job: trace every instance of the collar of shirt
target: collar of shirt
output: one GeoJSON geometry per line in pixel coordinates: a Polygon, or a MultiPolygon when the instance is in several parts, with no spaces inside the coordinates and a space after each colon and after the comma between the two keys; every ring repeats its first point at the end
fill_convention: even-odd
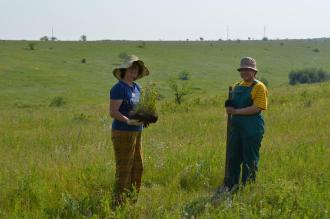
{"type": "Polygon", "coordinates": [[[118,81],[125,86],[133,90],[134,90],[134,89],[136,85],[136,84],[134,81],[132,86],[131,86],[123,81],[122,80],[118,81]]]}

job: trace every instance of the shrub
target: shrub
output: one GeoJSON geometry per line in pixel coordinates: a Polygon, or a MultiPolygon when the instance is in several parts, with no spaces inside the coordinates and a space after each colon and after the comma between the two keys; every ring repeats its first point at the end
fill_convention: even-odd
{"type": "Polygon", "coordinates": [[[145,48],[146,47],[146,43],[144,42],[141,43],[143,44],[138,45],[138,48],[145,48]]]}
{"type": "Polygon", "coordinates": [[[187,71],[183,71],[179,73],[179,79],[182,80],[189,80],[190,78],[190,73],[187,71]]]}
{"type": "Polygon", "coordinates": [[[35,43],[29,43],[28,46],[30,50],[35,50],[35,43]]]}
{"type": "Polygon", "coordinates": [[[173,92],[175,99],[175,103],[180,104],[182,103],[183,99],[184,96],[188,95],[191,91],[184,82],[181,86],[174,80],[170,80],[169,83],[169,85],[171,89],[173,92]]]}
{"type": "Polygon", "coordinates": [[[81,63],[86,63],[87,62],[86,58],[83,58],[81,61],[81,63]]]}
{"type": "Polygon", "coordinates": [[[317,53],[321,51],[317,48],[316,48],[312,50],[314,51],[313,52],[317,53]]]}
{"type": "Polygon", "coordinates": [[[40,38],[40,41],[49,41],[49,40],[48,36],[44,36],[40,38]]]}
{"type": "Polygon", "coordinates": [[[66,104],[66,100],[65,102],[64,97],[60,96],[56,96],[58,97],[54,97],[49,105],[51,107],[58,107],[62,106],[66,104]]]}
{"type": "Polygon", "coordinates": [[[85,35],[81,35],[80,40],[85,42],[86,40],[87,42],[87,36],[85,35]]]}
{"type": "Polygon", "coordinates": [[[330,80],[330,74],[321,69],[309,68],[306,69],[296,70],[290,72],[289,75],[289,84],[294,85],[300,83],[304,84],[305,83],[316,83],[323,82],[329,80],[330,80]]]}

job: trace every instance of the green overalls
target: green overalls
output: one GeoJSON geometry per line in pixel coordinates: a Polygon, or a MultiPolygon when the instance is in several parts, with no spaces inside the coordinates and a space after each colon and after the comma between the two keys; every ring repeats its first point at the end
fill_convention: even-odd
{"type": "MultiPolygon", "coordinates": [[[[256,177],[256,173],[259,159],[259,150],[264,132],[264,121],[260,112],[253,115],[232,115],[230,131],[229,142],[229,179],[227,183],[230,188],[231,188],[235,185],[239,184],[239,179],[241,171],[241,163],[242,165],[242,184],[245,185],[249,181],[254,181],[256,177]]],[[[253,81],[252,86],[241,86],[237,84],[234,89],[232,95],[233,104],[236,109],[248,107],[253,105],[251,94],[253,88],[257,81],[253,81]]]]}

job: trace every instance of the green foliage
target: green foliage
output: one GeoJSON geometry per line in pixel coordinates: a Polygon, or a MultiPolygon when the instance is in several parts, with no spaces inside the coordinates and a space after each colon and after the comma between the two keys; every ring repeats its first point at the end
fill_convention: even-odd
{"type": "MultiPolygon", "coordinates": [[[[268,41],[267,46],[273,51],[265,56],[265,42],[243,41],[239,44],[230,41],[214,42],[211,48],[208,42],[150,42],[147,49],[138,49],[139,42],[108,41],[104,42],[89,42],[87,46],[80,46],[81,42],[41,42],[34,52],[22,51],[27,45],[26,41],[1,41],[0,46],[0,157],[0,218],[180,218],[188,213],[198,218],[330,218],[330,174],[329,170],[330,162],[329,127],[330,83],[290,86],[286,86],[290,70],[297,67],[317,65],[329,72],[330,40],[310,41],[285,40],[285,46],[280,46],[280,41],[268,41]],[[109,128],[112,120],[108,115],[108,89],[117,81],[112,75],[113,63],[121,50],[143,57],[152,74],[140,80],[142,85],[153,79],[164,98],[156,104],[161,120],[143,132],[144,172],[141,191],[136,205],[127,204],[116,211],[111,210],[113,184],[115,179],[115,161],[109,128]],[[259,63],[272,86],[268,109],[264,114],[267,129],[260,150],[260,162],[256,183],[245,187],[233,196],[229,205],[225,202],[214,208],[207,205],[207,200],[223,180],[225,159],[226,119],[223,103],[227,96],[228,86],[241,79],[235,69],[243,51],[248,51],[259,63]],[[173,93],[166,82],[171,78],[177,78],[178,68],[197,73],[189,79],[190,86],[202,88],[178,105],[173,101],[173,93]],[[65,107],[48,107],[49,97],[64,96],[66,100],[71,100],[65,107]],[[312,48],[317,47],[322,48],[322,55],[311,58],[312,48]],[[88,57],[90,65],[83,65],[79,62],[82,57],[88,57]]],[[[180,86],[187,81],[175,80],[180,86]]]]}
{"type": "Polygon", "coordinates": [[[209,180],[210,180],[209,176],[210,172],[210,168],[209,164],[205,161],[201,161],[195,164],[192,164],[188,166],[181,172],[180,177],[180,187],[185,190],[189,191],[193,190],[197,190],[201,188],[202,187],[209,187],[209,180]]]}
{"type": "Polygon", "coordinates": [[[28,44],[29,51],[30,50],[35,50],[35,43],[32,43],[32,42],[28,44]]]}
{"type": "Polygon", "coordinates": [[[137,112],[146,112],[152,114],[157,113],[156,106],[158,98],[158,93],[154,84],[150,84],[148,85],[142,89],[140,100],[135,110],[137,112]]]}
{"type": "Polygon", "coordinates": [[[169,86],[171,89],[175,99],[175,103],[180,104],[182,103],[183,99],[183,97],[191,93],[191,90],[186,83],[182,83],[181,85],[173,79],[168,81],[169,85],[169,86]]]}
{"type": "Polygon", "coordinates": [[[312,52],[318,53],[321,51],[317,48],[316,48],[312,50],[314,51],[312,52]]]}
{"type": "Polygon", "coordinates": [[[330,74],[321,69],[309,68],[305,68],[307,69],[295,70],[290,72],[289,75],[289,84],[294,85],[299,83],[303,84],[306,83],[310,84],[311,83],[317,83],[326,81],[330,80],[330,74]]]}
{"type": "Polygon", "coordinates": [[[44,36],[40,38],[40,41],[47,41],[45,42],[49,41],[49,40],[48,36],[44,36]]]}
{"type": "Polygon", "coordinates": [[[49,105],[51,107],[60,107],[65,105],[66,103],[65,99],[63,99],[65,98],[61,96],[58,96],[54,97],[51,101],[49,105]]]}
{"type": "Polygon", "coordinates": [[[128,204],[116,211],[111,211],[112,187],[115,176],[115,165],[109,130],[110,120],[105,121],[107,104],[68,107],[59,109],[44,107],[29,109],[13,108],[6,110],[1,108],[0,121],[0,129],[2,136],[0,143],[1,166],[0,177],[0,218],[179,218],[185,215],[206,218],[329,218],[330,198],[328,194],[330,182],[330,176],[328,171],[330,151],[327,129],[330,116],[327,112],[330,101],[328,97],[330,90],[329,82],[317,85],[273,87],[269,102],[271,107],[264,113],[267,129],[261,148],[261,159],[256,184],[249,185],[233,196],[230,207],[225,202],[214,208],[208,205],[208,198],[223,179],[225,158],[225,147],[226,119],[223,108],[223,102],[226,98],[226,92],[221,96],[200,97],[198,101],[185,102],[179,106],[173,103],[174,108],[168,108],[164,102],[156,102],[162,119],[143,133],[144,165],[143,185],[136,205],[128,204]],[[303,107],[307,100],[314,100],[309,107],[303,107]],[[185,103],[190,107],[187,114],[185,103]],[[308,123],[308,128],[301,128],[308,123]]]}
{"type": "Polygon", "coordinates": [[[142,42],[139,46],[138,44],[138,48],[141,48],[142,49],[146,47],[146,42],[142,42]]]}
{"type": "Polygon", "coordinates": [[[84,42],[87,41],[87,36],[85,35],[81,35],[80,40],[84,42]]]}
{"type": "Polygon", "coordinates": [[[73,118],[74,121],[85,122],[87,122],[88,121],[90,116],[87,115],[83,113],[79,113],[81,114],[76,114],[73,118]]]}
{"type": "Polygon", "coordinates": [[[179,77],[177,77],[181,80],[189,80],[190,78],[190,73],[187,71],[182,71],[179,73],[179,77]]]}

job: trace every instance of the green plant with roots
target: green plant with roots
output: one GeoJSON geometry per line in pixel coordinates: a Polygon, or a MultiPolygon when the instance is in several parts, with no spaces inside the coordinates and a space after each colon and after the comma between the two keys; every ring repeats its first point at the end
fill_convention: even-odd
{"type": "Polygon", "coordinates": [[[136,119],[144,122],[145,126],[147,126],[151,123],[153,123],[157,122],[158,118],[157,110],[156,109],[156,105],[158,97],[159,96],[154,85],[150,84],[143,89],[142,90],[139,103],[138,104],[134,110],[130,118],[132,119],[136,119]]]}
{"type": "Polygon", "coordinates": [[[156,90],[155,86],[152,84],[151,84],[142,89],[140,100],[138,105],[137,106],[135,111],[137,112],[141,112],[156,113],[156,104],[158,97],[158,93],[156,90]]]}

